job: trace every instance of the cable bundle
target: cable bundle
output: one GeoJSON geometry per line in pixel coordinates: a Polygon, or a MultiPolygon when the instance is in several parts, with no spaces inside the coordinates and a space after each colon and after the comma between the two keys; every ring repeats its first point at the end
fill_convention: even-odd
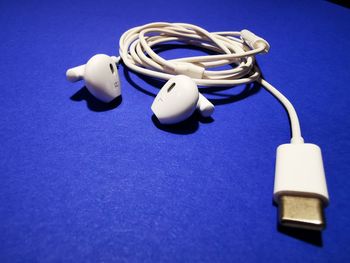
{"type": "Polygon", "coordinates": [[[204,29],[194,25],[179,23],[153,23],[133,28],[125,32],[120,39],[120,54],[125,64],[131,69],[139,73],[158,78],[167,80],[175,75],[187,73],[186,75],[190,75],[198,85],[209,86],[230,86],[248,83],[255,81],[260,77],[259,71],[255,64],[255,60],[254,56],[260,53],[266,53],[267,49],[265,45],[260,45],[259,47],[251,49],[241,38],[243,32],[209,32],[204,29]],[[180,58],[171,60],[166,60],[154,52],[151,48],[158,45],[175,41],[213,51],[219,55],[210,55],[180,58]],[[233,64],[238,66],[227,70],[212,70],[213,68],[233,64]]]}

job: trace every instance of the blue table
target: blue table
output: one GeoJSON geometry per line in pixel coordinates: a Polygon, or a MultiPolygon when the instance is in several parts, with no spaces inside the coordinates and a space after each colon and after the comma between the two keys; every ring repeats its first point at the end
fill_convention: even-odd
{"type": "MultiPolygon", "coordinates": [[[[11,1],[0,2],[0,139],[0,262],[332,262],[350,262],[350,179],[350,122],[349,97],[350,67],[350,9],[328,1],[173,1],[11,1]],[[283,92],[294,104],[300,116],[305,141],[318,144],[322,148],[331,202],[326,211],[328,228],[321,234],[279,228],[276,223],[277,211],[272,199],[276,146],[289,141],[288,119],[281,105],[262,88],[240,86],[208,97],[217,105],[213,120],[204,120],[195,115],[185,124],[170,128],[160,127],[152,118],[150,106],[161,83],[134,74],[121,65],[119,69],[122,88],[122,100],[112,105],[103,105],[90,96],[82,83],[70,84],[65,79],[65,69],[84,63],[95,53],[117,54],[119,37],[127,29],[153,21],[186,22],[196,24],[212,31],[249,29],[269,41],[271,48],[269,54],[259,56],[258,61],[265,78],[283,92]]],[[[165,50],[160,53],[166,58],[190,54],[184,49],[165,50]]]]}

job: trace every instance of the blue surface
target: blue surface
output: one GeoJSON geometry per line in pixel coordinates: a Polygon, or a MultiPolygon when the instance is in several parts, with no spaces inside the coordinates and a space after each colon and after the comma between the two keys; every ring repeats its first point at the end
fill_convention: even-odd
{"type": "MultiPolygon", "coordinates": [[[[350,162],[349,73],[350,9],[325,1],[214,1],[133,1],[11,1],[0,1],[0,128],[0,262],[259,262],[350,262],[350,190],[350,162]],[[290,98],[300,115],[304,139],[322,146],[331,202],[326,211],[328,226],[322,235],[278,229],[276,223],[276,208],[272,203],[272,197],[276,146],[289,141],[288,119],[282,107],[270,94],[256,87],[244,92],[244,87],[238,87],[211,97],[217,105],[212,121],[204,121],[195,116],[184,126],[162,130],[152,120],[150,106],[158,88],[120,66],[119,72],[122,83],[123,99],[118,107],[105,107],[91,98],[82,83],[72,84],[65,80],[66,68],[85,63],[95,53],[117,54],[119,37],[126,29],[153,21],[189,22],[213,31],[250,29],[268,40],[271,45],[270,54],[257,57],[264,76],[290,98]]],[[[182,50],[161,52],[164,57],[187,53],[182,50]]]]}

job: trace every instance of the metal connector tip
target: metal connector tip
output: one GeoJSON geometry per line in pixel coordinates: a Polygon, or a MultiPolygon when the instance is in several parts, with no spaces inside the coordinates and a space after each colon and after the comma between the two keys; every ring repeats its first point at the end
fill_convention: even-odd
{"type": "Polygon", "coordinates": [[[318,198],[312,197],[304,197],[284,195],[279,198],[278,207],[279,205],[279,223],[283,226],[299,228],[321,231],[325,228],[325,220],[323,210],[323,205],[322,201],[318,198]]]}

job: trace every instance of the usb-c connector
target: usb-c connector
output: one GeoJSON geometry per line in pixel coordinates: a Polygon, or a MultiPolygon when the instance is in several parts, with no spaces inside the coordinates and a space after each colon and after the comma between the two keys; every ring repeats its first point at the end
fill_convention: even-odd
{"type": "Polygon", "coordinates": [[[293,227],[314,230],[323,230],[325,226],[324,207],[328,205],[329,200],[321,152],[320,148],[316,145],[312,144],[297,143],[295,144],[285,144],[278,147],[277,152],[276,169],[274,193],[274,199],[279,208],[279,223],[283,226],[293,227]]]}
{"type": "Polygon", "coordinates": [[[305,229],[321,231],[325,228],[325,219],[323,210],[324,206],[322,200],[316,197],[293,196],[289,195],[281,195],[278,201],[279,211],[279,223],[283,226],[301,228],[305,229]]]}

